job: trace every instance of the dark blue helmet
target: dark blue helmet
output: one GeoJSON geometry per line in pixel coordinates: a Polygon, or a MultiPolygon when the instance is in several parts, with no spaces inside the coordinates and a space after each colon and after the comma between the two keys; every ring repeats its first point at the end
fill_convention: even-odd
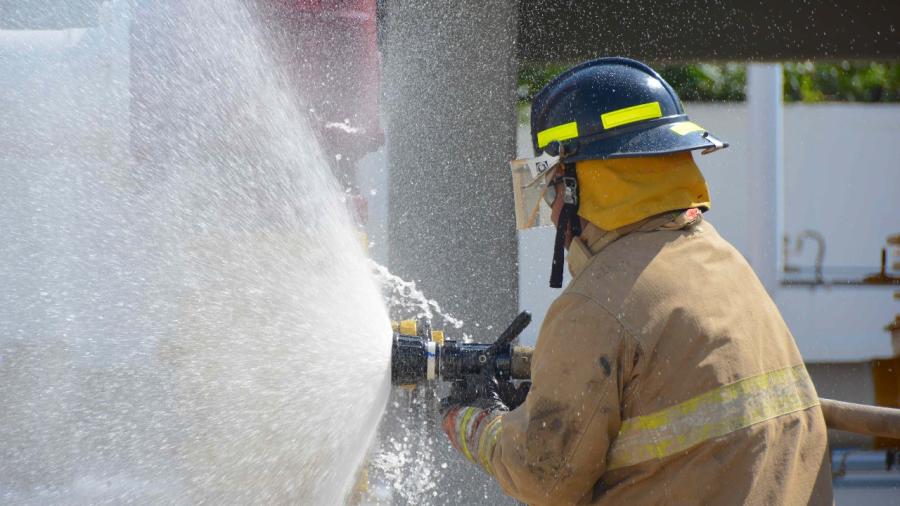
{"type": "Polygon", "coordinates": [[[545,151],[554,156],[559,155],[563,163],[582,160],[650,156],[702,149],[707,153],[727,146],[704,129],[689,120],[675,91],[656,71],[641,62],[621,57],[608,57],[585,62],[559,75],[542,89],[534,98],[531,111],[532,141],[536,154],[545,151]]]}

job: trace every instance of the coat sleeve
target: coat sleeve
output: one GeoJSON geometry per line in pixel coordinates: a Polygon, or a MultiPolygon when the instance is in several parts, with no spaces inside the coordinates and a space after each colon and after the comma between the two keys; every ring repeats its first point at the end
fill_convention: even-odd
{"type": "Polygon", "coordinates": [[[596,303],[579,295],[563,294],[551,307],[541,329],[532,361],[532,387],[524,404],[503,416],[490,460],[492,473],[506,493],[530,504],[576,504],[590,499],[593,488],[606,469],[606,455],[611,441],[618,432],[621,423],[620,404],[624,381],[632,365],[627,335],[614,317],[596,303]]]}

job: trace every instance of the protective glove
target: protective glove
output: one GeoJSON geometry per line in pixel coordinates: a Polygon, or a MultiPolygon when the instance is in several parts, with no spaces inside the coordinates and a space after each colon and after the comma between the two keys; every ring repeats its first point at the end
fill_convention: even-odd
{"type": "Polygon", "coordinates": [[[441,413],[443,417],[452,407],[466,405],[480,407],[486,409],[495,409],[507,411],[515,409],[525,401],[531,386],[531,381],[520,382],[518,386],[507,380],[502,381],[492,377],[482,380],[478,377],[452,383],[449,395],[441,400],[441,413]]]}
{"type": "Polygon", "coordinates": [[[448,411],[454,407],[461,406],[471,406],[486,410],[510,411],[510,409],[504,401],[505,396],[512,401],[516,400],[515,394],[516,388],[506,381],[500,382],[494,377],[486,375],[482,376],[475,375],[466,377],[463,381],[456,381],[452,383],[449,395],[441,400],[441,414],[445,417],[448,411]]]}
{"type": "Polygon", "coordinates": [[[509,410],[513,410],[520,406],[525,401],[531,386],[531,381],[523,381],[517,386],[509,381],[501,381],[498,385],[498,392],[500,400],[507,406],[509,410]]]}
{"type": "Polygon", "coordinates": [[[441,400],[442,426],[450,441],[452,446],[462,453],[468,460],[481,466],[489,473],[494,474],[489,463],[501,427],[500,422],[503,414],[510,410],[501,400],[499,384],[494,377],[475,377],[452,384],[450,396],[441,400]]]}

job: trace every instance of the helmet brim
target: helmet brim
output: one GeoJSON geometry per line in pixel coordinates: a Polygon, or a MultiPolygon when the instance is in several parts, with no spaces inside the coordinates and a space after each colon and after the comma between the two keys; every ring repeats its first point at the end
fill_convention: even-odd
{"type": "Polygon", "coordinates": [[[690,122],[693,127],[683,133],[679,133],[679,126],[685,123],[664,123],[650,128],[623,132],[619,134],[608,136],[601,142],[581,142],[577,152],[565,158],[565,162],[571,162],[594,159],[608,159],[634,157],[657,156],[701,149],[706,150],[715,150],[727,147],[728,143],[719,141],[714,137],[710,139],[708,131],[690,122]]]}

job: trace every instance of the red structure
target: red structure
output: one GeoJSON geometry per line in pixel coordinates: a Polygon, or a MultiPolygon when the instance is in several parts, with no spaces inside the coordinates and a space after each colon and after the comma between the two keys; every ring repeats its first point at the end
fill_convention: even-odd
{"type": "Polygon", "coordinates": [[[380,62],[377,41],[376,0],[256,0],[265,21],[264,25],[273,42],[280,62],[295,79],[295,85],[311,106],[311,117],[324,142],[326,151],[334,157],[338,171],[346,184],[354,184],[347,173],[359,158],[383,145],[383,136],[379,123],[379,72],[380,62]]]}

